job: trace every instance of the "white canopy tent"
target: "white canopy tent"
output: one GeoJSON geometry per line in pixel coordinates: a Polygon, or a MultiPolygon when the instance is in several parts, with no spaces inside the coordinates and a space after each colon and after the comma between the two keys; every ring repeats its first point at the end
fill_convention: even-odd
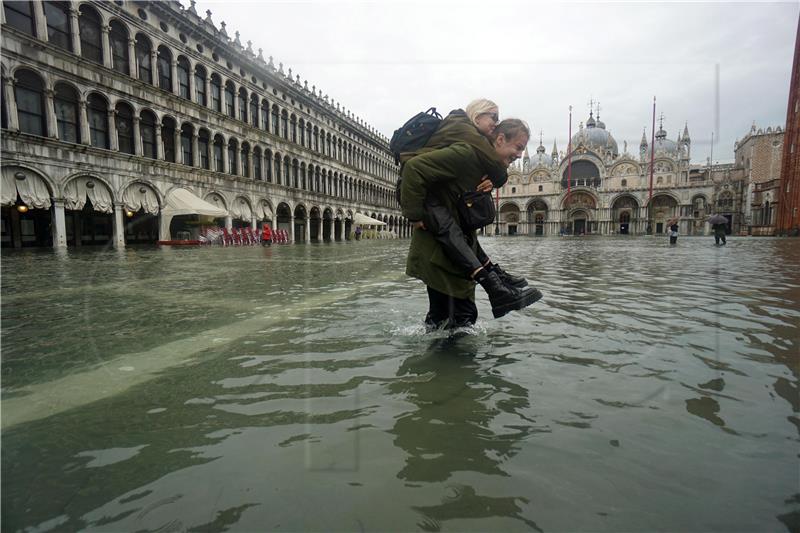
{"type": "Polygon", "coordinates": [[[361,213],[356,213],[354,216],[354,224],[358,225],[367,226],[384,226],[387,224],[384,222],[361,213]]]}
{"type": "Polygon", "coordinates": [[[182,187],[170,192],[167,196],[166,201],[166,205],[161,212],[161,221],[160,236],[161,240],[169,240],[170,236],[170,224],[174,216],[183,215],[203,215],[214,218],[230,216],[227,211],[201,199],[182,187]]]}

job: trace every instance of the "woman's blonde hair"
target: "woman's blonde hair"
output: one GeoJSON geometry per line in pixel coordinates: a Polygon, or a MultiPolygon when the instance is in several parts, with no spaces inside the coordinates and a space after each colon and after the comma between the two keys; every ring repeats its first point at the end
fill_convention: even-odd
{"type": "Polygon", "coordinates": [[[507,140],[511,140],[516,139],[519,134],[524,134],[529,140],[530,136],[530,129],[527,123],[521,119],[511,118],[507,118],[497,124],[492,134],[492,141],[496,140],[499,135],[502,133],[507,140]]]}
{"type": "Polygon", "coordinates": [[[490,100],[484,98],[480,98],[469,103],[465,109],[466,114],[472,123],[476,125],[476,120],[479,115],[490,112],[494,109],[498,109],[497,104],[490,100]]]}

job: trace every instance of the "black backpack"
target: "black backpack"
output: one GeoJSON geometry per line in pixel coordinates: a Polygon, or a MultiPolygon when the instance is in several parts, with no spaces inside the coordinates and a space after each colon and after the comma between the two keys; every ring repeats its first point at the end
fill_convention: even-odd
{"type": "Polygon", "coordinates": [[[400,164],[400,153],[412,152],[423,148],[433,134],[438,128],[444,118],[437,112],[435,107],[432,107],[425,112],[420,112],[407,121],[403,126],[395,131],[389,145],[390,150],[394,155],[396,164],[400,164]]]}
{"type": "MultiPolygon", "coordinates": [[[[443,119],[441,115],[437,112],[435,107],[431,107],[425,112],[420,112],[407,121],[403,126],[395,131],[389,145],[390,150],[394,156],[396,164],[401,164],[400,157],[401,153],[413,152],[424,147],[432,135],[437,130],[443,119]]],[[[400,204],[400,192],[402,179],[398,177],[395,193],[398,204],[400,204]]]]}

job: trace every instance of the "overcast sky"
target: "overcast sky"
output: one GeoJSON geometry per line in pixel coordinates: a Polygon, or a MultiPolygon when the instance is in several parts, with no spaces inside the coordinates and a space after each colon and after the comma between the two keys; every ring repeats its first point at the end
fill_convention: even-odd
{"type": "Polygon", "coordinates": [[[755,120],[757,127],[784,126],[799,8],[799,3],[704,3],[672,2],[547,3],[543,5],[520,1],[414,0],[198,1],[196,9],[203,17],[209,8],[217,28],[223,20],[232,39],[238,29],[244,46],[250,40],[267,55],[347,108],[388,137],[415,112],[434,106],[445,112],[463,106],[476,97],[486,97],[498,102],[502,117],[519,117],[529,122],[534,133],[528,147],[534,154],[541,130],[548,155],[556,139],[560,150],[566,150],[569,124],[568,107],[573,105],[573,134],[588,117],[590,98],[600,102],[602,120],[623,151],[623,141],[628,141],[628,151],[636,157],[644,128],[650,140],[653,95],[657,97],[657,114],[664,113],[664,128],[674,141],[687,121],[692,141],[692,163],[704,163],[709,153],[714,130],[714,161],[732,161],[734,140],[742,138],[755,120]]]}

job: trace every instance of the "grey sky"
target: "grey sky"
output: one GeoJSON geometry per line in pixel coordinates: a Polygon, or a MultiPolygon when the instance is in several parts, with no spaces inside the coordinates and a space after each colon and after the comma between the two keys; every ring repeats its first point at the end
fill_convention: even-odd
{"type": "Polygon", "coordinates": [[[711,132],[715,130],[714,161],[731,161],[735,139],[745,136],[754,120],[758,127],[784,126],[795,37],[800,10],[799,3],[549,3],[542,5],[519,1],[369,1],[341,0],[279,1],[199,1],[195,7],[201,15],[210,8],[215,24],[225,21],[231,38],[238,29],[243,44],[249,41],[279,62],[372,125],[387,137],[411,115],[433,105],[443,112],[466,105],[472,98],[487,97],[499,103],[502,116],[527,119],[535,133],[528,146],[532,154],[538,145],[540,129],[549,155],[555,137],[560,151],[567,149],[569,104],[573,106],[573,134],[588,115],[589,98],[601,101],[601,118],[622,149],[624,140],[635,157],[645,126],[649,143],[653,96],[657,96],[657,114],[664,113],[664,128],[673,140],[687,121],[692,141],[692,163],[703,163],[709,154],[711,132]]]}

